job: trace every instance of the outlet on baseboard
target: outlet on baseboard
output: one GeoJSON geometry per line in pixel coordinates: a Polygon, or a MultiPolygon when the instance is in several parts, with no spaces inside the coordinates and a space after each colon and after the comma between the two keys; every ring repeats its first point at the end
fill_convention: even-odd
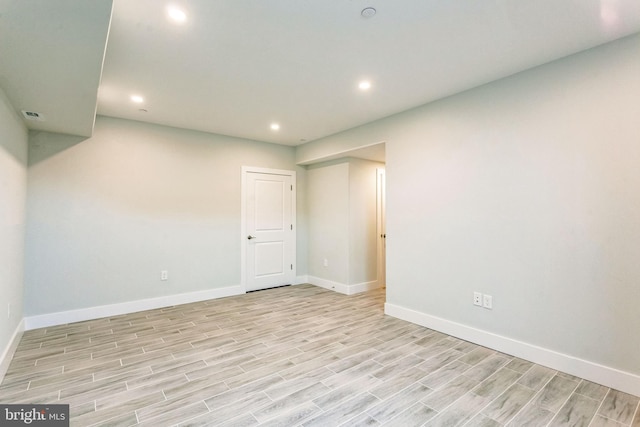
{"type": "Polygon", "coordinates": [[[324,258],[323,263],[324,267],[328,267],[329,263],[328,265],[328,259],[324,258]]]}
{"type": "Polygon", "coordinates": [[[162,270],[161,273],[161,278],[160,280],[164,281],[168,280],[168,271],[166,270],[162,270]]]}

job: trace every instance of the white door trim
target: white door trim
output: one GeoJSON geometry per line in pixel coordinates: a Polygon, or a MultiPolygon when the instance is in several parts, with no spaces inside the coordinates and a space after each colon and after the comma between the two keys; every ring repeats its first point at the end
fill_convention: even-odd
{"type": "Polygon", "coordinates": [[[240,235],[241,245],[241,287],[245,293],[247,289],[247,255],[247,242],[246,219],[247,212],[246,207],[246,186],[248,173],[258,173],[289,176],[293,185],[292,198],[292,217],[291,219],[293,226],[294,235],[292,253],[293,273],[293,277],[296,277],[297,268],[296,253],[297,228],[296,217],[296,194],[297,190],[296,171],[247,166],[242,166],[241,177],[241,231],[240,235]]]}
{"type": "Polygon", "coordinates": [[[377,282],[379,287],[386,286],[386,238],[382,235],[386,236],[386,194],[385,183],[386,177],[384,168],[376,168],[376,219],[377,241],[377,282]]]}

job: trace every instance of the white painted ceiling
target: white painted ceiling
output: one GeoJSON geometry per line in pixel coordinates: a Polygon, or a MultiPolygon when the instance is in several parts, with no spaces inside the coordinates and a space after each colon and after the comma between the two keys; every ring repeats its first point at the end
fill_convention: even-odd
{"type": "MultiPolygon", "coordinates": [[[[295,146],[414,107],[640,31],[640,0],[200,0],[115,0],[97,104],[99,114],[295,146]],[[167,19],[166,7],[170,4],[183,8],[188,18],[180,25],[167,19]],[[361,9],[370,6],[378,11],[372,19],[361,17],[361,9]],[[372,88],[364,93],[356,87],[361,79],[371,80],[372,88]],[[143,104],[133,104],[129,98],[133,94],[144,96],[143,104]],[[275,133],[268,125],[277,121],[282,127],[275,133]]],[[[0,0],[0,84],[16,108],[40,109],[48,121],[28,123],[41,129],[84,135],[87,125],[92,125],[96,99],[95,84],[100,77],[96,57],[101,57],[108,25],[105,21],[108,0],[0,0]],[[33,39],[40,41],[39,49],[33,49],[33,39]],[[64,94],[57,87],[69,89],[64,94]]]]}

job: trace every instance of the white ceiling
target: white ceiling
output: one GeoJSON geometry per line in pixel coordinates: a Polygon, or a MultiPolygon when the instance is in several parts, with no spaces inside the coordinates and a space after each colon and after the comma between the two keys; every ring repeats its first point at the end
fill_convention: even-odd
{"type": "MultiPolygon", "coordinates": [[[[296,145],[354,127],[640,31],[640,1],[636,0],[266,0],[115,0],[97,104],[100,114],[289,145],[296,145]],[[166,7],[171,3],[184,9],[188,21],[179,25],[167,19],[166,7]],[[374,18],[363,18],[359,12],[368,5],[378,9],[374,18]],[[365,93],[356,84],[366,77],[374,86],[365,93]],[[139,93],[146,101],[134,105],[128,97],[139,93]],[[277,133],[268,128],[274,120],[282,126],[277,133]]],[[[82,135],[93,122],[96,83],[100,77],[96,57],[101,57],[108,25],[108,0],[0,0],[0,84],[16,108],[39,109],[48,121],[28,123],[39,128],[82,135]],[[40,42],[38,50],[33,48],[33,38],[40,42]]]]}

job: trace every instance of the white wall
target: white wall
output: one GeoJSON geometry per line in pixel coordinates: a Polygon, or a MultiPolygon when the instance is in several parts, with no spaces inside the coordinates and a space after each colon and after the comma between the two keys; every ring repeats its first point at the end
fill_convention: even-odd
{"type": "Polygon", "coordinates": [[[348,158],[310,166],[307,172],[308,186],[309,236],[309,271],[311,283],[335,289],[341,292],[350,293],[365,290],[366,286],[373,287],[377,286],[376,171],[382,164],[364,160],[348,158]],[[326,258],[328,265],[323,265],[326,258]]]}
{"type": "Polygon", "coordinates": [[[4,373],[6,358],[9,354],[9,348],[22,320],[23,298],[23,278],[26,188],[27,184],[27,146],[28,136],[26,128],[2,90],[0,88],[0,381],[4,373]],[[11,304],[11,313],[8,317],[8,304],[11,304]]]}
{"type": "Polygon", "coordinates": [[[636,35],[365,126],[330,137],[298,152],[298,160],[386,139],[387,209],[387,309],[427,323],[431,322],[489,344],[502,343],[505,348],[528,351],[536,361],[565,366],[568,370],[609,385],[640,394],[640,342],[640,219],[640,36],[636,35]],[[478,309],[471,304],[473,290],[493,295],[494,310],[478,309]]]}
{"type": "MultiPolygon", "coordinates": [[[[98,116],[93,137],[86,140],[52,133],[32,133],[30,140],[26,277],[26,317],[215,289],[225,289],[240,285],[240,249],[241,165],[294,170],[304,179],[305,170],[294,165],[294,148],[98,116]],[[160,281],[160,270],[169,270],[169,281],[160,281]]],[[[297,257],[304,262],[298,265],[299,274],[306,274],[306,247],[299,243],[297,257]]],[[[304,186],[298,185],[298,202],[303,214],[305,205],[304,186]]],[[[306,230],[299,229],[298,234],[304,244],[306,230]]]]}

